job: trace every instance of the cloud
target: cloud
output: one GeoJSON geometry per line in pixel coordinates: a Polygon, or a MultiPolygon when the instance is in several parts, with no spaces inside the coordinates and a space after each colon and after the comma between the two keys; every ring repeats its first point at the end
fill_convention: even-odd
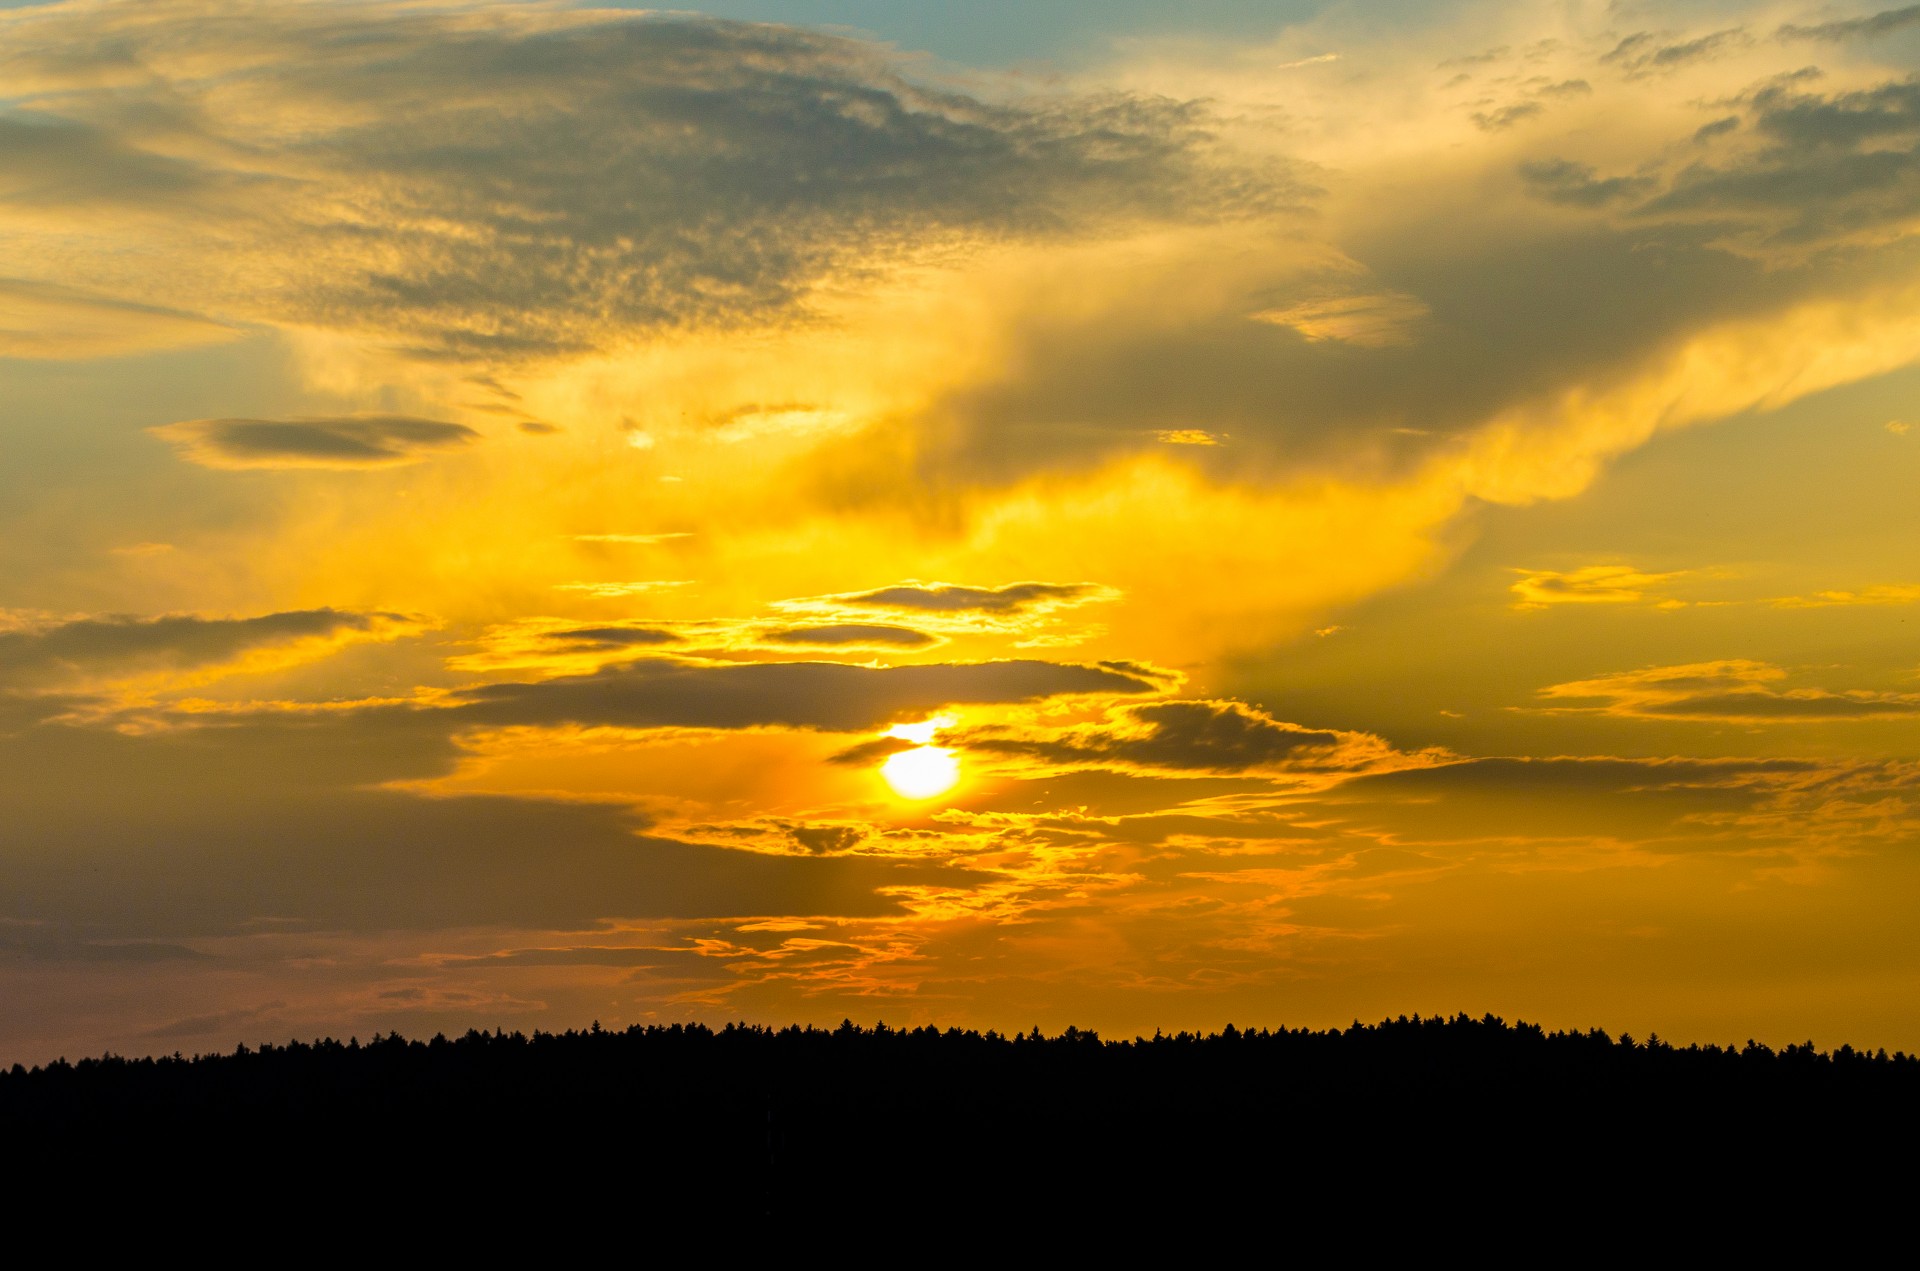
{"type": "MultiPolygon", "coordinates": [[[[1565,604],[1633,604],[1648,600],[1648,594],[1688,572],[1647,573],[1627,565],[1592,565],[1566,572],[1539,570],[1515,570],[1523,576],[1510,587],[1517,609],[1536,609],[1565,604]]],[[[1682,602],[1663,600],[1661,606],[1673,606],[1682,602]]]]}
{"type": "Polygon", "coordinates": [[[936,638],[924,632],[905,627],[877,624],[841,623],[818,626],[781,628],[767,632],[762,638],[773,644],[914,648],[927,646],[936,642],[936,638]]]}
{"type": "MultiPolygon", "coordinates": [[[[38,114],[0,117],[0,214],[104,206],[153,247],[176,247],[194,289],[258,320],[379,334],[433,356],[503,359],[602,348],[651,330],[786,320],[825,279],[988,239],[1045,238],[1094,225],[1202,220],[1294,202],[1295,186],[1279,169],[1225,162],[1200,105],[1123,92],[990,101],[908,77],[895,50],[825,32],[689,16],[515,5],[476,10],[326,2],[218,14],[188,0],[156,0],[136,13],[108,6],[9,13],[0,41],[14,91],[34,93],[38,114]],[[164,198],[186,210],[154,229],[155,202],[164,198]]],[[[40,232],[87,250],[43,214],[40,232]]],[[[94,253],[79,266],[105,275],[115,263],[94,253]]]]}
{"type": "Polygon", "coordinates": [[[1486,131],[1493,132],[1507,129],[1527,120],[1536,118],[1544,113],[1545,107],[1537,101],[1527,101],[1507,105],[1490,111],[1475,112],[1472,117],[1477,126],[1486,131]]]}
{"type": "Polygon", "coordinates": [[[578,592],[600,599],[618,599],[665,590],[675,589],[692,585],[693,580],[656,580],[632,580],[620,582],[598,582],[578,581],[554,584],[554,590],[578,592]]]}
{"type": "Polygon", "coordinates": [[[1873,38],[1893,33],[1920,23],[1920,5],[1911,5],[1859,18],[1835,20],[1808,26],[1787,24],[1780,27],[1777,33],[1779,39],[1837,42],[1856,37],[1873,38]]]}
{"type": "Polygon", "coordinates": [[[611,662],[648,657],[667,646],[682,646],[701,656],[790,656],[797,647],[834,655],[921,650],[943,643],[940,637],[898,624],[846,622],[800,625],[742,619],[714,619],[655,622],[584,623],[538,617],[489,627],[478,638],[478,650],[448,659],[450,668],[469,671],[541,670],[549,674],[578,673],[595,670],[611,662]]]}
{"type": "Polygon", "coordinates": [[[148,1038],[171,1040],[207,1036],[211,1034],[227,1035],[238,1025],[262,1024],[271,1019],[276,1013],[285,1009],[285,1002],[276,1000],[257,1007],[231,1009],[187,1017],[148,1030],[141,1035],[148,1038]]]}
{"type": "MultiPolygon", "coordinates": [[[[200,196],[231,186],[219,173],[187,159],[146,150],[109,129],[77,119],[19,105],[17,100],[0,99],[0,204],[45,213],[96,213],[103,209],[146,210],[185,210],[200,196]]],[[[8,55],[10,73],[18,70],[18,47],[0,43],[0,55],[8,55]]],[[[13,32],[0,27],[0,42],[13,32]]],[[[82,52],[80,61],[93,61],[82,52]]]]}
{"type": "Polygon", "coordinates": [[[591,623],[548,618],[533,618],[488,627],[474,640],[477,649],[448,658],[448,668],[458,671],[485,672],[540,669],[558,673],[596,669],[610,661],[649,656],[665,646],[685,644],[686,635],[670,626],[643,622],[613,622],[591,623]]]}
{"type": "Polygon", "coordinates": [[[319,655],[350,639],[387,640],[422,629],[421,619],[393,613],[357,613],[325,608],[276,613],[247,618],[212,618],[190,615],[154,617],[106,616],[0,630],[0,684],[31,685],[200,672],[213,668],[244,669],[251,664],[278,665],[319,655]]]}
{"type": "Polygon", "coordinates": [[[1406,845],[1500,841],[1519,847],[1586,841],[1631,842],[1658,854],[1715,849],[1749,853],[1759,845],[1754,834],[1722,823],[1722,818],[1745,818],[1773,809],[1793,824],[1786,841],[1808,847],[1810,822],[1849,766],[1795,758],[1628,758],[1597,756],[1538,758],[1493,756],[1361,776],[1326,793],[1299,814],[1356,833],[1385,836],[1406,845]]]}
{"type": "MultiPolygon", "coordinates": [[[[991,635],[1020,635],[1022,648],[1076,643],[1101,627],[1070,623],[1071,611],[1090,604],[1117,601],[1121,593],[1113,588],[1089,583],[1020,582],[994,587],[911,580],[896,585],[865,591],[796,598],[775,602],[770,608],[783,614],[814,620],[808,624],[826,627],[901,627],[934,638],[964,638],[991,635]]],[[[748,629],[754,640],[778,648],[777,629],[758,623],[748,629]]]]}
{"type": "Polygon", "coordinates": [[[231,470],[294,468],[350,469],[394,466],[417,462],[437,452],[468,444],[480,436],[473,429],[454,423],[401,416],[368,415],[271,420],[238,418],[190,420],[152,428],[147,431],[175,445],[186,459],[206,467],[231,470]]]}
{"type": "Polygon", "coordinates": [[[1239,702],[1194,700],[1123,706],[1111,710],[1102,722],[1059,728],[992,726],[941,734],[941,742],[973,751],[1023,757],[1056,767],[1105,766],[1142,771],[1213,773],[1277,772],[1346,773],[1374,770],[1395,763],[1415,762],[1378,738],[1362,733],[1308,728],[1279,720],[1257,708],[1239,702]]]}
{"type": "Polygon", "coordinates": [[[495,684],[463,690],[455,713],[460,720],[494,726],[561,726],[744,728],[769,725],[851,733],[926,714],[948,705],[1028,702],[1062,695],[1146,693],[1161,686],[1133,665],[1055,663],[1032,660],[880,667],[814,662],[708,665],[662,660],[649,660],[544,682],[495,684]]]}
{"type": "Polygon", "coordinates": [[[859,845],[866,836],[864,827],[842,824],[815,824],[793,826],[789,832],[794,841],[806,851],[818,855],[843,853],[859,845]]]}
{"type": "Polygon", "coordinates": [[[1816,608],[1850,606],[1902,605],[1920,603],[1920,585],[1909,584],[1872,585],[1857,591],[1833,590],[1817,592],[1809,596],[1792,596],[1778,598],[1771,602],[1777,608],[1816,608]]]}
{"type": "Polygon", "coordinates": [[[1675,70],[1688,64],[1710,59],[1751,44],[1752,40],[1743,28],[1730,28],[1697,37],[1667,43],[1665,36],[1649,32],[1639,32],[1625,37],[1609,52],[1599,59],[1601,64],[1618,66],[1632,78],[1675,70]]]}
{"type": "Polygon", "coordinates": [[[1594,703],[1555,709],[1593,712],[1630,718],[1729,723],[1780,723],[1833,721],[1920,715],[1920,694],[1859,690],[1836,692],[1820,688],[1783,688],[1789,673],[1773,664],[1742,659],[1729,660],[1646,668],[1553,685],[1539,691],[1541,697],[1561,701],[1594,703]]]}
{"type": "Polygon", "coordinates": [[[1792,79],[1766,86],[1751,95],[1748,112],[1753,145],[1744,153],[1717,164],[1698,163],[1678,171],[1668,189],[1639,207],[1645,216],[1714,215],[1758,235],[1757,245],[1810,247],[1896,231],[1908,223],[1920,183],[1920,79],[1909,78],[1831,95],[1798,92],[1792,79]]]}
{"type": "MultiPolygon", "coordinates": [[[[1058,584],[1023,582],[991,589],[942,583],[898,585],[869,592],[822,598],[850,609],[862,608],[933,613],[977,613],[1005,615],[1083,603],[1108,597],[1104,589],[1088,584],[1058,584]]],[[[787,603],[798,607],[810,603],[804,600],[787,603]]]]}
{"type": "Polygon", "coordinates": [[[132,303],[82,289],[29,280],[0,278],[0,358],[81,359],[199,346],[233,339],[239,333],[230,327],[196,315],[157,306],[132,303]]]}
{"type": "Polygon", "coordinates": [[[1546,201],[1575,207],[1596,208],[1645,194],[1658,184],[1654,179],[1646,177],[1621,177],[1599,178],[1592,167],[1560,159],[1523,162],[1519,170],[1531,189],[1546,201]]]}
{"type": "MultiPolygon", "coordinates": [[[[0,936],[0,959],[42,963],[101,964],[121,966],[203,961],[208,956],[183,944],[145,940],[120,940],[98,941],[76,940],[66,933],[27,926],[0,936]]],[[[5,931],[5,924],[0,922],[0,931],[5,931]]]]}
{"type": "Polygon", "coordinates": [[[1391,293],[1348,295],[1299,303],[1285,308],[1264,310],[1252,315],[1255,320],[1291,329],[1310,342],[1330,340],[1365,348],[1382,348],[1412,342],[1418,324],[1429,316],[1428,306],[1412,295],[1391,293]]]}
{"type": "Polygon", "coordinates": [[[893,755],[920,748],[926,743],[889,735],[856,744],[829,757],[829,762],[840,765],[856,767],[864,767],[877,764],[893,755]]]}
{"type": "Polygon", "coordinates": [[[0,737],[0,770],[8,775],[7,852],[0,854],[0,931],[10,922],[32,932],[38,947],[156,943],[271,931],[440,931],[472,925],[574,930],[611,918],[900,914],[903,908],[887,888],[918,885],[967,888],[987,877],[941,859],[897,861],[730,850],[647,832],[647,818],[605,803],[490,796],[421,797],[382,784],[447,772],[461,754],[450,738],[458,713],[428,708],[372,707],[315,713],[254,712],[131,734],[104,727],[49,723],[0,737]]]}

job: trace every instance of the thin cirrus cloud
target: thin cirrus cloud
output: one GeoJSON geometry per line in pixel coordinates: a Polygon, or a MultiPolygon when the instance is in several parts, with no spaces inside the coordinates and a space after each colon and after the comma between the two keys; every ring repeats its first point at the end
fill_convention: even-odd
{"type": "Polygon", "coordinates": [[[1787,687],[1789,672],[1773,664],[1745,659],[1728,659],[1710,662],[1646,668],[1557,684],[1540,690],[1540,697],[1564,704],[1550,709],[1643,719],[1738,723],[1799,723],[1913,716],[1920,713],[1920,694],[1862,689],[1838,691],[1815,687],[1787,687]]]}
{"type": "Polygon", "coordinates": [[[239,618],[218,618],[193,615],[92,617],[0,631],[0,684],[27,685],[133,674],[185,671],[238,662],[250,655],[273,650],[290,651],[305,647],[323,652],[342,641],[390,639],[423,629],[422,619],[394,613],[360,613],[324,608],[239,618]]]}
{"type": "MultiPolygon", "coordinates": [[[[828,603],[836,602],[848,608],[888,609],[939,614],[972,613],[1008,615],[1045,608],[1056,608],[1105,598],[1105,589],[1089,584],[1061,584],[1025,582],[996,587],[980,587],[941,583],[910,583],[837,597],[821,598],[828,603]]],[[[797,607],[811,602],[795,601],[786,604],[797,607]]]]}
{"type": "Polygon", "coordinates": [[[1515,570],[1522,576],[1509,587],[1516,607],[1523,610],[1540,609],[1563,605],[1655,603],[1665,607],[1679,606],[1685,602],[1659,596],[1658,591],[1672,581],[1685,575],[1686,571],[1651,573],[1626,565],[1591,565],[1568,571],[1534,570],[1515,570]]]}
{"type": "Polygon", "coordinates": [[[151,428],[148,432],[174,445],[185,459],[205,467],[229,470],[303,468],[352,470],[411,464],[477,440],[480,434],[462,424],[390,414],[274,420],[239,418],[189,420],[151,428]]]}
{"type": "Polygon", "coordinates": [[[199,346],[231,340],[239,333],[230,327],[193,314],[154,305],[133,303],[83,289],[30,280],[0,278],[0,357],[71,360],[199,346]]]}
{"type": "Polygon", "coordinates": [[[1920,584],[1880,584],[1865,587],[1858,590],[1825,590],[1806,595],[1798,595],[1777,598],[1770,603],[1779,608],[1819,608],[1865,606],[1896,606],[1920,603],[1920,584]]]}
{"type": "Polygon", "coordinates": [[[1200,220],[1297,202],[1283,168],[1221,164],[1200,107],[1150,95],[1054,96],[1026,103],[986,100],[908,77],[892,50],[839,35],[703,18],[516,6],[484,11],[328,3],[223,12],[181,0],[141,8],[26,11],[0,25],[0,53],[43,117],[0,129],[0,220],[31,198],[35,210],[84,199],[125,217],[135,236],[191,247],[182,223],[152,230],[149,198],[162,191],[199,221],[198,291],[259,319],[379,332],[435,357],[514,358],[601,347],[635,331],[770,319],[804,304],[815,283],[851,261],[905,256],[983,236],[1045,237],[1097,222],[1200,220]],[[244,293],[221,281],[234,256],[254,263],[244,293]],[[127,120],[166,118],[164,148],[127,120]],[[29,181],[48,152],[69,176],[29,181]],[[143,68],[138,83],[114,73],[131,59],[143,68]]]}
{"type": "Polygon", "coordinates": [[[1837,42],[1854,38],[1872,38],[1891,34],[1920,24],[1920,5],[1910,5],[1858,18],[1834,20],[1810,25],[1784,24],[1777,32],[1779,39],[1790,40],[1837,42]]]}

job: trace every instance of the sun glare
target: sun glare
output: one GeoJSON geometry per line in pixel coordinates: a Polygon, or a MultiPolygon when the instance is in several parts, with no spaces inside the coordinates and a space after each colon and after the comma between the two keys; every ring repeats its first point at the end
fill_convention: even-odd
{"type": "Polygon", "coordinates": [[[959,761],[954,751],[943,747],[923,746],[894,754],[883,765],[880,772],[895,793],[905,798],[918,799],[932,798],[953,788],[959,780],[959,761]]]}
{"type": "Polygon", "coordinates": [[[911,742],[921,746],[929,745],[939,730],[951,727],[957,722],[953,715],[937,715],[921,722],[896,724],[889,728],[886,735],[911,742]]]}

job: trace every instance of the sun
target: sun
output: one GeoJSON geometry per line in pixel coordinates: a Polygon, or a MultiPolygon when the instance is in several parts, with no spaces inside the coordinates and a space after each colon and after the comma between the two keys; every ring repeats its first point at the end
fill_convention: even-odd
{"type": "Polygon", "coordinates": [[[926,799],[945,793],[957,784],[959,777],[959,760],[954,751],[942,747],[922,746],[915,749],[898,752],[886,760],[879,771],[897,795],[910,799],[926,799]]]}

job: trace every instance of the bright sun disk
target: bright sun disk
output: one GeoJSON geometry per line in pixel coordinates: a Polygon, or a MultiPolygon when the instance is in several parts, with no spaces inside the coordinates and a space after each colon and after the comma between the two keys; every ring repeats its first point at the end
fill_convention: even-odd
{"type": "Polygon", "coordinates": [[[912,799],[930,798],[950,790],[959,780],[959,762],[954,750],[932,746],[922,746],[915,749],[898,752],[887,759],[881,768],[881,774],[898,795],[912,799]]]}

